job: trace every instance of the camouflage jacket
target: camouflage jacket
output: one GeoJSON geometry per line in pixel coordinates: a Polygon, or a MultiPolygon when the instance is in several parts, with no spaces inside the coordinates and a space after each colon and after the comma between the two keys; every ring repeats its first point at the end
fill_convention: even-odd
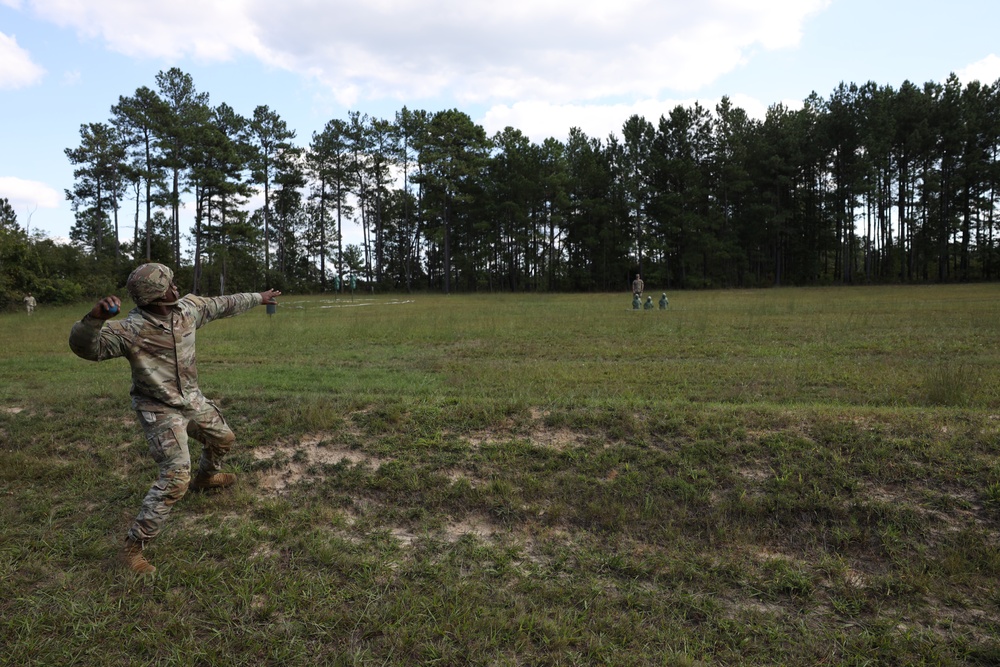
{"type": "Polygon", "coordinates": [[[69,341],[70,347],[75,354],[87,360],[98,361],[124,356],[131,365],[132,387],[130,392],[134,409],[157,411],[165,408],[186,408],[203,399],[197,380],[195,345],[195,330],[213,320],[240,314],[262,303],[260,293],[246,293],[228,296],[209,298],[189,294],[178,301],[168,316],[161,318],[136,307],[123,320],[103,321],[87,315],[73,326],[69,341]]]}

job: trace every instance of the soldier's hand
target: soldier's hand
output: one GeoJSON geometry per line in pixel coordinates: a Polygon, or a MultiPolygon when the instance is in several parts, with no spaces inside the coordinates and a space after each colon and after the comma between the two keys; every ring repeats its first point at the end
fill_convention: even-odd
{"type": "Polygon", "coordinates": [[[90,312],[90,316],[96,319],[107,320],[118,314],[120,310],[120,300],[117,296],[111,295],[99,300],[90,312]]]}
{"type": "Polygon", "coordinates": [[[281,295],[281,292],[276,290],[271,289],[260,293],[264,304],[268,305],[271,304],[276,304],[275,298],[281,295]]]}

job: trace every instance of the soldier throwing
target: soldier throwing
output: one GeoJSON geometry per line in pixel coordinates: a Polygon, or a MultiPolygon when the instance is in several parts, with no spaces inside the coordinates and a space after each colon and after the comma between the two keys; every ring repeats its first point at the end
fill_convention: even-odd
{"type": "Polygon", "coordinates": [[[190,490],[222,489],[235,483],[235,474],[219,472],[221,463],[236,439],[216,405],[204,396],[198,387],[195,357],[195,330],[213,320],[237,315],[261,304],[273,304],[280,292],[274,290],[209,298],[189,294],[181,299],[170,268],[153,262],[137,267],[128,278],[127,289],[137,306],[122,321],[106,322],[120,309],[120,300],[114,295],[102,298],[84,318],[73,326],[69,342],[74,354],[95,362],[122,356],[129,360],[132,376],[131,401],[142,425],[151,454],[159,467],[159,476],[150,489],[135,520],[127,533],[121,556],[126,567],[139,574],[150,574],[156,570],[142,554],[144,545],[158,536],[173,505],[190,490]],[[188,435],[204,443],[197,474],[192,479],[188,435]]]}

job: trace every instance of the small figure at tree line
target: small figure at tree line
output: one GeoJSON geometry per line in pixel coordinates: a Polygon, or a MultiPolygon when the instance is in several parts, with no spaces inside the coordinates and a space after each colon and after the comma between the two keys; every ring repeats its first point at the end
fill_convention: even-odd
{"type": "Polygon", "coordinates": [[[669,302],[665,293],[662,293],[661,297],[659,301],[659,310],[665,310],[668,308],[669,302]]]}
{"type": "Polygon", "coordinates": [[[639,274],[636,274],[636,276],[632,283],[632,292],[641,298],[644,288],[644,284],[639,274]]]}
{"type": "Polygon", "coordinates": [[[25,305],[28,315],[32,315],[36,306],[37,306],[37,301],[29,291],[23,300],[25,305]]]}

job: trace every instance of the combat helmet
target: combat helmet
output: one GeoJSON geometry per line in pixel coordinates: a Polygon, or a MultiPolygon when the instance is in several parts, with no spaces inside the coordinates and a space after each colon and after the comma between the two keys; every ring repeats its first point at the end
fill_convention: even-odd
{"type": "Polygon", "coordinates": [[[173,279],[173,271],[167,266],[157,263],[147,263],[141,265],[132,271],[127,281],[126,288],[132,298],[138,306],[144,306],[158,300],[167,294],[173,279]]]}

